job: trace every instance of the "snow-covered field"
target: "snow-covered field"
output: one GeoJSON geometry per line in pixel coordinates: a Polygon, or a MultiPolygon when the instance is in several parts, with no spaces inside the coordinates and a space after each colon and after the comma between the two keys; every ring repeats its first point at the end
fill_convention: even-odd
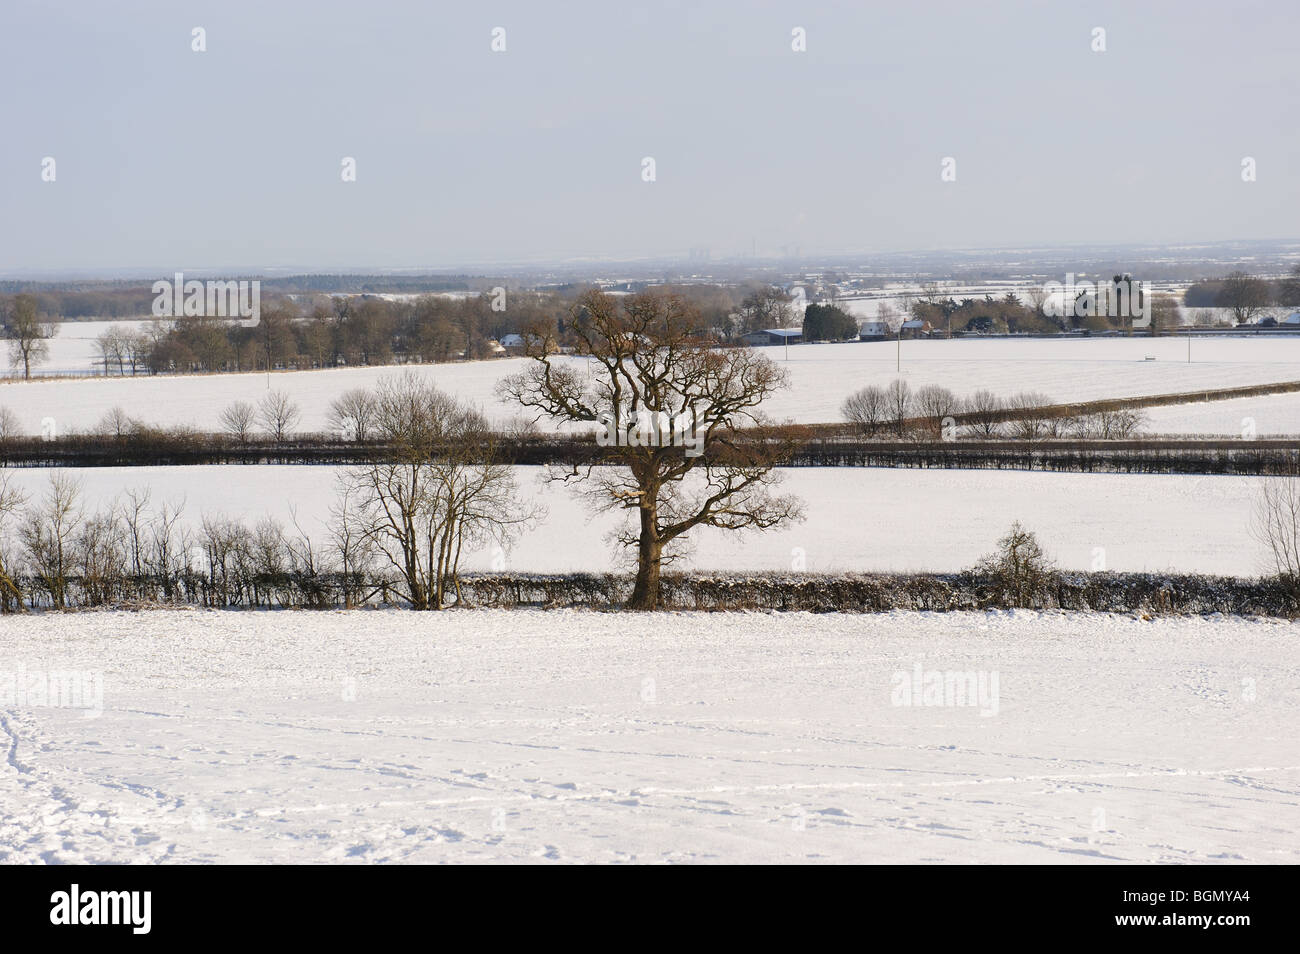
{"type": "MultiPolygon", "coordinates": [[[[1035,532],[1062,567],[1070,569],[1161,570],[1252,575],[1262,570],[1263,549],[1248,529],[1261,479],[1251,477],[1050,473],[1021,471],[798,468],[786,470],[782,490],[803,499],[808,520],[784,530],[743,536],[705,529],[691,533],[694,549],[686,566],[707,570],[788,570],[802,566],[810,572],[956,570],[973,565],[1017,519],[1035,532]]],[[[70,470],[82,480],[88,505],[106,509],[114,497],[131,488],[151,488],[154,504],[185,500],[187,520],[196,525],[204,514],[222,514],[252,523],[270,514],[292,530],[291,510],[319,546],[327,542],[323,525],[336,493],[336,468],[313,466],[236,466],[228,467],[111,468],[70,470]]],[[[520,493],[543,504],[548,512],[543,525],[527,533],[503,561],[508,569],[541,572],[617,570],[607,537],[618,519],[605,514],[595,518],[570,491],[542,480],[542,468],[517,468],[520,493]]],[[[17,485],[38,496],[47,483],[50,471],[16,468],[10,472],[17,485]]],[[[480,551],[465,560],[468,569],[488,569],[496,554],[480,551]]]]}
{"type": "Polygon", "coordinates": [[[0,705],[0,862],[1029,862],[1300,862],[1300,756],[1294,740],[1300,707],[1297,624],[1234,619],[1158,619],[1055,613],[833,615],[697,614],[635,616],[574,611],[277,613],[160,612],[0,617],[0,676],[21,671],[30,686],[58,671],[83,672],[77,708],[24,703],[0,705]],[[959,672],[983,687],[971,706],[901,691],[919,672],[920,686],[959,672]]]}
{"type": "MultiPolygon", "coordinates": [[[[984,388],[1007,396],[1027,389],[1064,401],[1190,391],[1297,379],[1300,374],[1300,336],[1265,340],[1218,337],[1194,342],[1194,362],[1186,363],[1186,343],[1178,339],[1131,338],[1079,340],[1015,339],[902,341],[902,375],[913,387],[940,384],[963,396],[984,388]]],[[[217,429],[220,410],[235,400],[255,402],[268,390],[267,374],[0,382],[0,405],[13,409],[26,432],[40,433],[42,419],[53,416],[61,432],[92,427],[108,409],[118,406],[146,422],[217,429]]],[[[867,384],[886,384],[896,377],[897,342],[798,345],[789,349],[769,348],[767,354],[790,371],[791,387],[764,405],[773,418],[815,422],[840,421],[840,407],[846,395],[867,384]]],[[[401,373],[392,367],[275,373],[269,385],[288,394],[301,405],[303,430],[324,430],[330,399],[346,389],[373,384],[380,376],[401,373]]],[[[498,402],[494,390],[497,380],[521,367],[525,359],[511,359],[425,366],[421,369],[438,385],[478,405],[497,421],[518,415],[518,411],[498,402]]]]}
{"type": "Polygon", "coordinates": [[[1229,400],[1146,408],[1147,421],[1143,429],[1152,433],[1222,435],[1234,437],[1277,435],[1300,435],[1300,393],[1287,393],[1229,400]]]}

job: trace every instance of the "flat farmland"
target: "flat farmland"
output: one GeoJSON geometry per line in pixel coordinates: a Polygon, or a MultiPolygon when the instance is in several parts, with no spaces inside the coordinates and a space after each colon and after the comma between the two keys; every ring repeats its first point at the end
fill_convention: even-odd
{"type": "MultiPolygon", "coordinates": [[[[1085,570],[1095,567],[1100,554],[1106,568],[1118,571],[1172,571],[1251,576],[1263,569],[1264,551],[1249,529],[1262,477],[1048,473],[1023,471],[794,468],[783,471],[782,491],[802,498],[806,521],[762,534],[733,534],[701,527],[690,534],[690,548],[675,568],[708,571],[788,571],[797,564],[812,572],[905,571],[951,571],[967,568],[985,554],[1016,519],[1037,533],[1051,556],[1065,569],[1085,570]]],[[[154,504],[184,501],[186,520],[196,528],[204,515],[238,518],[250,525],[269,515],[293,531],[293,519],[321,545],[326,542],[329,507],[335,500],[339,468],[307,465],[264,465],[69,469],[81,481],[87,506],[104,510],[128,488],[150,488],[154,504]]],[[[571,491],[545,480],[543,467],[518,467],[515,472],[520,495],[545,507],[543,524],[525,534],[507,555],[485,550],[465,555],[467,570],[486,570],[502,555],[505,569],[530,572],[609,572],[627,568],[608,540],[621,518],[608,514],[593,515],[571,491]]],[[[36,496],[43,492],[50,470],[16,469],[11,472],[16,484],[36,496]]]]}
{"type": "MultiPolygon", "coordinates": [[[[1193,341],[1193,363],[1186,362],[1186,341],[1176,338],[919,340],[860,343],[801,345],[766,349],[766,353],[790,374],[790,387],[767,402],[764,409],[774,419],[814,423],[839,421],[842,401],[852,391],[870,384],[883,385],[900,376],[914,388],[932,384],[945,386],[962,396],[983,388],[1005,396],[1034,390],[1057,402],[1152,395],[1300,380],[1300,336],[1262,340],[1224,337],[1193,341]],[[895,367],[901,350],[901,374],[895,367]]],[[[107,410],[119,406],[131,416],[159,425],[185,424],[201,429],[217,429],[220,411],[234,400],[255,402],[268,390],[267,374],[223,374],[96,379],[92,378],[0,383],[0,406],[12,409],[25,433],[40,433],[42,419],[54,417],[60,432],[92,428],[107,410]]],[[[303,431],[325,430],[330,400],[347,389],[373,385],[378,378],[402,373],[396,366],[272,373],[268,386],[286,393],[301,406],[303,431]]],[[[499,423],[519,415],[518,409],[501,404],[494,393],[498,380],[522,367],[527,359],[508,359],[418,366],[436,385],[473,403],[499,423]]]]}

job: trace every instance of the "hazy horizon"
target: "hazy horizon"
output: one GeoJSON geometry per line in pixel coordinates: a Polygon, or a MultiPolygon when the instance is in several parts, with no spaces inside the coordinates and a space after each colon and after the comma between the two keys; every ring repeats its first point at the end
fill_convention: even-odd
{"type": "Polygon", "coordinates": [[[0,13],[0,66],[9,123],[0,159],[0,273],[164,269],[447,269],[475,265],[679,259],[698,249],[717,262],[798,249],[801,255],[1085,245],[1182,245],[1295,238],[1300,207],[1300,74],[1293,65],[1300,11],[1279,5],[1082,4],[1066,9],[1019,2],[991,9],[941,3],[871,9],[815,4],[666,3],[648,11],[575,4],[552,10],[511,2],[467,11],[406,2],[281,4],[136,2],[113,7],[11,0],[0,13]],[[356,182],[341,181],[342,158],[356,159],[356,182]],[[956,159],[956,181],[941,181],[943,157],[956,159]],[[206,30],[206,52],[191,50],[194,27],[206,30]],[[1242,181],[1243,158],[1257,163],[1257,181],[1242,181]],[[791,50],[795,27],[806,30],[806,52],[791,50]],[[642,180],[644,156],[655,159],[655,182],[642,180]],[[1093,52],[1095,27],[1105,28],[1106,52],[1093,52]],[[505,51],[491,50],[495,27],[505,28],[505,51]],[[44,158],[56,160],[55,181],[42,181],[44,158]]]}

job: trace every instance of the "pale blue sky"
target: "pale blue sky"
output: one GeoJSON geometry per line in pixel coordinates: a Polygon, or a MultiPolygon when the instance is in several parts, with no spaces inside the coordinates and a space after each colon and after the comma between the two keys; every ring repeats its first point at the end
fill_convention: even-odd
{"type": "Polygon", "coordinates": [[[1175,242],[1300,236],[1300,7],[1292,3],[667,3],[274,2],[131,2],[4,0],[0,8],[0,270],[223,267],[411,267],[603,257],[680,256],[706,246],[716,258],[798,244],[805,252],[1107,242],[1175,242]],[[357,158],[358,182],[339,181],[343,156],[357,158]],[[207,53],[190,51],[193,26],[207,29],[207,53]],[[1258,182],[1241,182],[1243,156],[1257,159],[1258,182]],[[944,156],[957,159],[957,182],[939,181],[944,156]],[[506,27],[507,52],[489,50],[494,26],[506,27]],[[1089,50],[1095,26],[1107,29],[1107,53],[1089,50]],[[807,53],[790,50],[795,25],[807,29],[807,53]],[[656,158],[657,182],[640,180],[643,156],[656,158]],[[39,178],[44,156],[57,159],[57,181],[39,178]]]}

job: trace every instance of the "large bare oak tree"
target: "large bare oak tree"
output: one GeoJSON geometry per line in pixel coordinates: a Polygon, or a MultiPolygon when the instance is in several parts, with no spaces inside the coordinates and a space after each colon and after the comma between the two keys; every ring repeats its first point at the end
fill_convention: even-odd
{"type": "Polygon", "coordinates": [[[791,429],[771,428],[759,412],[763,401],[788,384],[785,372],[756,350],[719,347],[695,311],[673,294],[649,292],[621,298],[590,290],[575,302],[568,330],[576,359],[560,354],[555,330],[536,326],[525,337],[530,366],[500,382],[500,396],[556,423],[593,422],[607,437],[594,464],[554,475],[576,483],[598,510],[627,511],[632,519],[616,539],[636,552],[637,574],[628,608],[653,609],[661,605],[661,573],[668,547],[697,527],[765,530],[803,517],[797,498],[775,494],[779,473],[773,469],[788,458],[796,443],[791,429]]]}

